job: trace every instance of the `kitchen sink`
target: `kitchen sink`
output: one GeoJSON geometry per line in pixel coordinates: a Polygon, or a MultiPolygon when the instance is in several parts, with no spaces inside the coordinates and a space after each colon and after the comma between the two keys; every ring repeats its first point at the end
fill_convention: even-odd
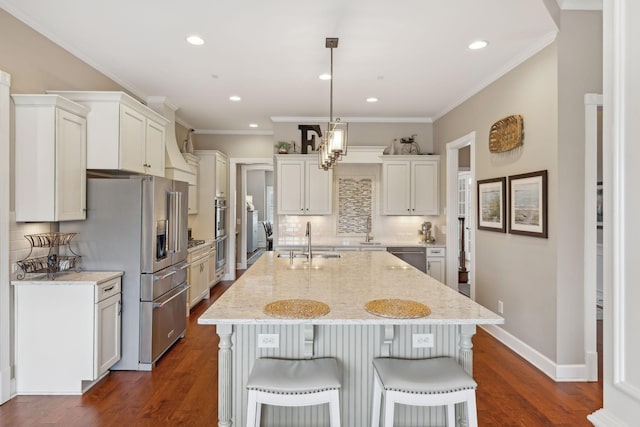
{"type": "MultiPolygon", "coordinates": [[[[333,258],[342,258],[341,254],[334,252],[312,252],[312,258],[322,258],[326,259],[333,258]]],[[[279,252],[278,255],[279,258],[308,258],[308,254],[305,252],[279,252]]]]}
{"type": "Polygon", "coordinates": [[[380,245],[380,242],[375,242],[369,241],[371,242],[360,242],[361,245],[372,246],[376,245],[380,245]]]}

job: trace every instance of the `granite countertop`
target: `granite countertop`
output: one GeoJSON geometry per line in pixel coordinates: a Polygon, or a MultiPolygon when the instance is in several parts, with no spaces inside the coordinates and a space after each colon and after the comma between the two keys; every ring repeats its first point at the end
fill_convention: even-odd
{"type": "MultiPolygon", "coordinates": [[[[413,240],[403,240],[388,238],[374,239],[374,244],[363,244],[364,238],[355,239],[333,238],[321,238],[317,239],[312,239],[312,247],[350,247],[348,248],[359,247],[363,248],[370,247],[446,247],[446,243],[443,239],[432,243],[419,242],[417,239],[413,240]]],[[[276,248],[303,247],[307,246],[306,238],[285,238],[273,243],[276,248]]]]}
{"type": "Polygon", "coordinates": [[[46,274],[43,274],[39,279],[37,276],[26,278],[23,280],[14,280],[10,283],[13,285],[41,285],[45,284],[60,285],[66,285],[70,284],[77,285],[94,285],[122,276],[124,272],[118,271],[83,271],[77,272],[73,271],[56,273],[54,280],[46,279],[46,274]]]}
{"type": "Polygon", "coordinates": [[[314,258],[309,269],[307,259],[301,258],[290,259],[277,257],[278,252],[267,252],[224,293],[197,321],[201,324],[500,324],[504,322],[503,318],[388,253],[383,251],[341,252],[342,258],[328,259],[314,258]],[[364,311],[364,306],[368,301],[383,298],[407,299],[426,304],[431,310],[431,314],[426,317],[411,319],[383,318],[364,311]],[[327,315],[311,319],[276,318],[263,313],[265,304],[284,299],[311,299],[329,304],[330,311],[327,315]]]}

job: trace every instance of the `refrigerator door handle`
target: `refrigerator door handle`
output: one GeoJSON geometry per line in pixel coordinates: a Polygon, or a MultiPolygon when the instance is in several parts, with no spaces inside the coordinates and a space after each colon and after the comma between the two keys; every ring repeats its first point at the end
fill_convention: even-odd
{"type": "Polygon", "coordinates": [[[179,235],[180,213],[180,208],[179,210],[180,203],[179,198],[181,194],[177,192],[169,192],[168,195],[169,215],[170,227],[170,247],[171,253],[176,253],[179,249],[179,244],[180,240],[179,235]]]}

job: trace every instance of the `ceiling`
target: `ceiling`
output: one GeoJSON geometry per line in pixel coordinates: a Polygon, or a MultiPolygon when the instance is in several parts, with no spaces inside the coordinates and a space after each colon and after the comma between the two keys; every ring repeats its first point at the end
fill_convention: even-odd
{"type": "Polygon", "coordinates": [[[436,119],[554,40],[557,28],[543,0],[369,0],[187,0],[112,0],[105,2],[78,0],[0,0],[1,7],[111,78],[141,98],[164,96],[178,108],[177,120],[201,133],[269,133],[276,121],[295,121],[300,118],[326,120],[329,114],[330,82],[318,79],[319,75],[330,71],[330,49],[325,48],[325,37],[339,37],[339,47],[334,50],[334,115],[348,121],[401,122],[429,122],[436,119]],[[482,50],[470,51],[467,45],[478,38],[490,44],[482,50]],[[189,45],[184,39],[196,33],[206,41],[202,46],[189,45]],[[378,103],[366,103],[367,97],[378,97],[378,103]],[[241,96],[241,102],[229,101],[231,95],[241,96]]]}

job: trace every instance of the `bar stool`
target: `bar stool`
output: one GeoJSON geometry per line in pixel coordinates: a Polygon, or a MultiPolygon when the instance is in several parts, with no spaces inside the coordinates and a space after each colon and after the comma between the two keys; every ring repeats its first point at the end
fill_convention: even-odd
{"type": "Polygon", "coordinates": [[[336,359],[328,358],[301,360],[272,359],[265,358],[256,360],[249,376],[247,384],[248,394],[247,427],[260,427],[261,404],[281,406],[308,406],[329,403],[330,421],[330,427],[340,427],[340,416],[339,393],[341,386],[337,363],[336,359]]]}
{"type": "Polygon", "coordinates": [[[455,403],[467,402],[468,427],[477,427],[477,419],[475,393],[477,384],[453,358],[447,357],[414,360],[410,359],[378,358],[373,360],[374,372],[374,381],[372,417],[372,427],[379,427],[381,403],[383,396],[385,401],[384,418],[383,427],[393,427],[395,403],[417,406],[441,406],[446,405],[447,426],[455,426],[455,403]]]}

